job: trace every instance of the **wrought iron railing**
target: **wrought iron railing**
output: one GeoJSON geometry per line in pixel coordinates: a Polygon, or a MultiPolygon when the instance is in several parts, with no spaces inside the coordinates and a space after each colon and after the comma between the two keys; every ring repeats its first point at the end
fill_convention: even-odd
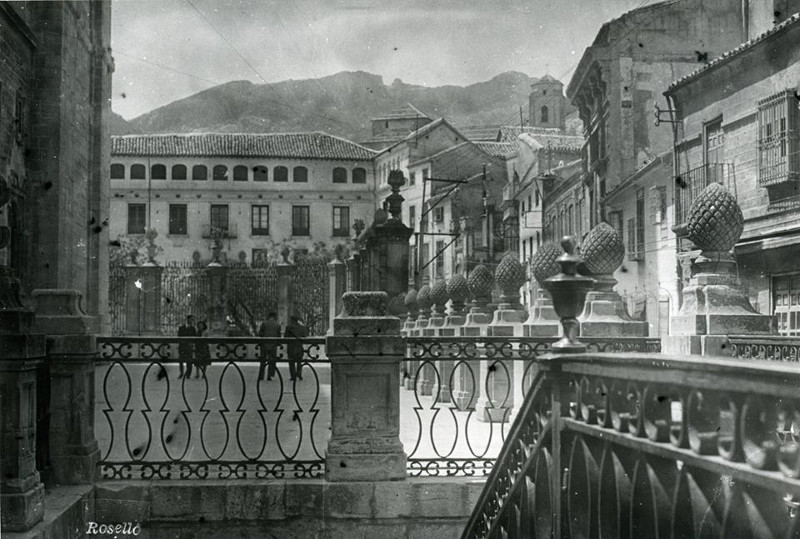
{"type": "MultiPolygon", "coordinates": [[[[488,476],[505,439],[508,429],[522,398],[528,393],[536,373],[534,359],[550,351],[550,346],[558,338],[490,337],[409,337],[407,359],[403,362],[402,371],[406,388],[412,391],[401,393],[401,436],[408,458],[409,476],[488,476]]],[[[589,338],[585,341],[593,352],[660,352],[660,340],[656,338],[589,338]]]]}
{"type": "Polygon", "coordinates": [[[733,357],[741,359],[757,359],[777,361],[800,362],[800,337],[744,335],[740,336],[728,336],[733,357]]]}
{"type": "Polygon", "coordinates": [[[797,509],[800,498],[800,366],[765,362],[636,354],[586,354],[535,359],[536,375],[462,537],[797,537],[800,531],[797,509]]]}
{"type": "Polygon", "coordinates": [[[305,477],[321,477],[330,419],[330,392],[320,390],[330,383],[330,364],[324,356],[324,338],[286,339],[159,337],[100,337],[96,379],[96,435],[101,449],[100,474],[103,479],[176,479],[209,478],[227,479],[305,477]],[[276,349],[276,371],[272,380],[258,381],[261,352],[270,348],[276,349]],[[293,343],[302,347],[302,360],[290,366],[285,349],[293,343]],[[188,370],[189,361],[193,366],[192,378],[179,378],[181,366],[188,370]],[[289,370],[299,368],[298,380],[289,380],[289,370]]]}
{"type": "Polygon", "coordinates": [[[675,225],[678,234],[682,234],[683,228],[689,217],[689,212],[692,203],[708,185],[715,182],[723,185],[733,191],[735,187],[734,165],[730,163],[708,163],[682,173],[675,177],[676,194],[675,201],[675,225]]]}

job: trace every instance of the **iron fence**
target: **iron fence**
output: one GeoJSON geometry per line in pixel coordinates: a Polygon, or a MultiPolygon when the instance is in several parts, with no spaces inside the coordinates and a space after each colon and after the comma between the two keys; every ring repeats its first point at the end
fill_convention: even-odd
{"type": "Polygon", "coordinates": [[[292,367],[286,356],[287,339],[100,337],[96,381],[96,435],[101,448],[100,471],[102,479],[227,479],[305,477],[321,477],[330,418],[329,393],[320,389],[329,383],[329,363],[324,355],[324,338],[302,338],[303,357],[298,364],[298,377],[292,381],[286,377],[292,367]],[[261,352],[272,348],[276,350],[276,372],[271,380],[258,381],[261,352]],[[194,367],[196,378],[179,377],[181,366],[187,369],[190,362],[194,367]]]}
{"type": "Polygon", "coordinates": [[[800,366],[765,362],[630,354],[589,354],[536,359],[536,372],[529,391],[464,532],[462,537],[797,537],[800,531],[797,509],[800,498],[800,419],[800,366]]]}
{"type": "MultiPolygon", "coordinates": [[[[498,337],[408,337],[407,357],[402,366],[402,378],[411,395],[401,393],[401,428],[403,441],[408,457],[409,476],[484,476],[489,474],[505,440],[510,423],[533,383],[536,373],[535,359],[550,352],[550,346],[558,338],[498,337]]],[[[660,338],[584,338],[591,352],[660,352],[660,338]]]]}

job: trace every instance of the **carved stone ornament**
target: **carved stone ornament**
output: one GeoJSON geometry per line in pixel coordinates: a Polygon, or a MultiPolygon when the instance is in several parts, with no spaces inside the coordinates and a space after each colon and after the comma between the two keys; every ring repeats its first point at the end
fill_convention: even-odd
{"type": "Polygon", "coordinates": [[[430,287],[427,285],[423,285],[420,289],[417,294],[417,305],[421,313],[429,311],[432,302],[430,294],[430,287]]]}
{"type": "Polygon", "coordinates": [[[611,274],[622,264],[625,254],[625,248],[623,240],[617,231],[607,223],[601,223],[596,226],[586,235],[581,248],[581,254],[585,265],[592,274],[611,274]]]}
{"type": "Polygon", "coordinates": [[[736,243],[743,232],[744,224],[743,214],[734,197],[725,187],[717,183],[711,183],[692,203],[687,224],[688,237],[697,247],[705,251],[730,251],[736,243]]]}
{"type": "Polygon", "coordinates": [[[467,279],[461,274],[456,274],[447,282],[447,293],[454,303],[462,303],[467,300],[470,294],[470,288],[467,279]]]}
{"type": "Polygon", "coordinates": [[[410,289],[407,293],[404,299],[404,303],[409,313],[416,312],[418,308],[417,303],[417,291],[414,289],[410,289]]]}
{"type": "Polygon", "coordinates": [[[515,253],[508,253],[501,261],[498,265],[495,272],[495,280],[505,296],[510,296],[517,295],[520,287],[524,284],[526,279],[524,268],[520,263],[515,253]]]}
{"type": "Polygon", "coordinates": [[[468,283],[471,293],[477,298],[486,298],[491,297],[491,294],[494,283],[494,276],[490,270],[482,264],[475,267],[468,277],[468,283]]]}
{"type": "Polygon", "coordinates": [[[540,285],[547,279],[559,273],[560,267],[558,259],[564,251],[560,247],[551,242],[547,242],[538,248],[531,261],[531,267],[533,276],[540,285]]]}
{"type": "Polygon", "coordinates": [[[431,301],[437,312],[442,312],[449,298],[446,281],[442,280],[436,280],[430,290],[430,295],[431,301]]]}

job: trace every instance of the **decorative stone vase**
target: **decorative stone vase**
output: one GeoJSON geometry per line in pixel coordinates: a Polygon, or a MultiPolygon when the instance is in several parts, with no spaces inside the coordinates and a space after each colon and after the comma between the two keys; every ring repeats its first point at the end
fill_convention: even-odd
{"type": "Polygon", "coordinates": [[[623,240],[619,233],[607,223],[600,223],[587,234],[582,245],[583,264],[596,280],[595,290],[588,294],[583,315],[580,317],[581,335],[595,337],[642,337],[648,335],[649,330],[646,322],[631,320],[618,293],[612,289],[618,283],[613,274],[623,262],[625,255],[625,248],[623,240]]]}
{"type": "Polygon", "coordinates": [[[558,274],[545,280],[543,284],[551,293],[556,313],[560,317],[563,328],[563,337],[551,346],[554,351],[568,353],[586,351],[586,346],[579,342],[580,326],[576,316],[582,311],[587,294],[594,286],[595,280],[577,273],[577,268],[581,261],[580,257],[575,255],[575,242],[572,236],[567,236],[561,241],[564,252],[558,259],[561,270],[558,274]]]}
{"type": "Polygon", "coordinates": [[[467,278],[461,274],[456,274],[447,282],[447,292],[451,300],[452,316],[459,316],[463,318],[465,303],[470,295],[470,290],[467,278]]]}
{"type": "Polygon", "coordinates": [[[688,238],[702,250],[692,265],[690,283],[683,289],[683,304],[679,313],[671,319],[671,335],[664,350],[671,353],[700,353],[704,355],[730,355],[731,347],[726,344],[728,334],[769,334],[771,330],[771,317],[757,312],[751,305],[738,280],[735,259],[730,252],[743,232],[743,215],[733,195],[722,185],[713,182],[692,202],[687,223],[688,238]]]}
{"type": "Polygon", "coordinates": [[[563,253],[563,249],[551,242],[547,242],[539,247],[531,260],[531,272],[540,289],[540,293],[536,300],[531,302],[529,316],[523,326],[523,335],[527,337],[544,336],[555,336],[559,334],[561,326],[558,322],[558,317],[555,312],[549,293],[543,286],[545,280],[558,274],[560,270],[558,259],[563,253]]]}
{"type": "Polygon", "coordinates": [[[501,302],[505,304],[510,304],[512,308],[519,307],[519,290],[526,280],[525,271],[518,259],[516,253],[510,253],[505,255],[497,267],[495,273],[495,280],[502,292],[501,298],[501,302]]]}

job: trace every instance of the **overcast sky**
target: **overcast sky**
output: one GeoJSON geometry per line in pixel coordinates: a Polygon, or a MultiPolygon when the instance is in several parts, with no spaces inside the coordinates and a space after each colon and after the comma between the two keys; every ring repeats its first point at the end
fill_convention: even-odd
{"type": "Polygon", "coordinates": [[[112,44],[116,67],[113,80],[113,110],[128,119],[220,83],[241,79],[258,83],[321,77],[339,72],[360,70],[382,75],[387,85],[397,77],[407,83],[430,86],[463,85],[486,80],[510,69],[538,77],[547,72],[567,82],[585,47],[590,44],[602,23],[654,0],[114,0],[112,11],[112,44]]]}

